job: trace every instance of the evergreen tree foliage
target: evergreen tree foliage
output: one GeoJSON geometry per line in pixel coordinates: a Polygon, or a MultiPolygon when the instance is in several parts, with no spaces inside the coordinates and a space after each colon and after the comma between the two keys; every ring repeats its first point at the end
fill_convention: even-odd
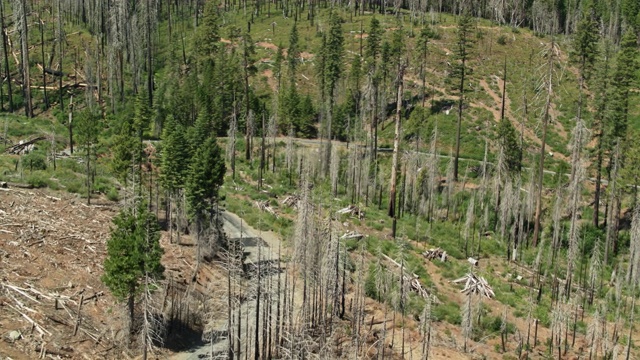
{"type": "Polygon", "coordinates": [[[161,179],[164,187],[171,191],[184,187],[184,183],[186,178],[190,156],[190,151],[189,144],[185,136],[185,129],[174,120],[173,116],[169,115],[165,121],[165,125],[161,138],[162,142],[161,163],[162,172],[161,179]]]}
{"type": "Polygon", "coordinates": [[[329,97],[333,97],[338,81],[342,74],[343,68],[343,64],[342,60],[344,52],[344,37],[342,33],[342,20],[336,12],[332,12],[330,16],[329,25],[329,32],[326,39],[325,66],[325,72],[327,91],[329,97]]]}
{"type": "Polygon", "coordinates": [[[304,138],[309,138],[314,137],[316,133],[314,125],[316,114],[310,95],[302,96],[298,93],[296,85],[292,83],[280,95],[280,99],[278,103],[281,120],[279,125],[281,133],[288,133],[289,128],[293,129],[296,136],[304,138]]]}
{"type": "Polygon", "coordinates": [[[510,173],[514,175],[519,173],[521,169],[522,149],[515,129],[509,120],[503,119],[499,122],[497,130],[499,145],[503,148],[506,168],[510,173]]]}
{"type": "Polygon", "coordinates": [[[218,200],[218,195],[219,189],[222,184],[225,171],[224,156],[214,137],[208,137],[198,148],[194,155],[190,165],[188,176],[186,183],[186,194],[189,207],[189,212],[192,218],[205,215],[211,209],[213,204],[218,200]]]}
{"type": "Polygon", "coordinates": [[[578,24],[576,33],[573,42],[572,50],[570,53],[572,61],[578,64],[580,68],[581,75],[585,80],[589,79],[598,56],[599,49],[598,44],[599,39],[598,32],[598,24],[592,14],[586,14],[578,24]]]}
{"type": "Polygon", "coordinates": [[[159,242],[160,236],[158,224],[154,214],[148,211],[145,203],[139,201],[135,208],[122,210],[113,220],[114,228],[112,228],[110,238],[107,242],[107,256],[104,263],[104,273],[102,280],[116,298],[121,301],[127,300],[130,321],[133,325],[135,297],[142,291],[142,285],[145,278],[158,279],[162,278],[164,269],[161,263],[163,252],[159,242]]]}
{"type": "Polygon", "coordinates": [[[640,32],[640,3],[636,0],[622,0],[622,12],[624,17],[626,21],[636,32],[640,32]]]}
{"type": "Polygon", "coordinates": [[[294,22],[290,33],[289,40],[289,48],[287,54],[287,62],[288,66],[289,74],[291,81],[295,81],[296,70],[299,60],[300,55],[299,44],[299,40],[297,28],[297,23],[294,22]]]}
{"type": "Polygon", "coordinates": [[[392,50],[390,42],[385,40],[382,44],[381,49],[381,57],[379,71],[382,78],[385,83],[388,78],[390,66],[392,59],[393,53],[392,55],[392,50]]]}
{"type": "Polygon", "coordinates": [[[132,117],[127,116],[121,121],[119,130],[114,138],[112,149],[112,154],[111,167],[114,174],[120,181],[125,182],[128,174],[133,165],[134,151],[138,145],[137,138],[132,117]]]}
{"type": "Polygon", "coordinates": [[[405,55],[406,51],[405,46],[405,34],[404,30],[400,24],[394,32],[393,30],[390,46],[391,61],[390,66],[393,71],[397,70],[401,62],[401,60],[405,55]]]}
{"type": "Polygon", "coordinates": [[[465,82],[466,78],[471,71],[467,63],[473,43],[471,36],[473,21],[468,11],[459,17],[457,28],[457,38],[455,50],[456,61],[453,66],[450,77],[455,80],[459,97],[458,106],[458,118],[456,130],[456,139],[454,163],[454,173],[453,177],[456,182],[458,179],[458,163],[460,147],[460,141],[462,121],[462,113],[464,100],[465,86],[465,82]]]}
{"type": "Polygon", "coordinates": [[[284,56],[282,46],[279,45],[274,60],[274,70],[273,72],[278,84],[277,90],[280,91],[281,86],[282,74],[282,64],[284,60],[284,56]]]}
{"type": "Polygon", "coordinates": [[[369,27],[368,35],[366,40],[365,57],[370,69],[371,68],[375,68],[376,62],[381,50],[380,46],[382,40],[383,30],[378,19],[374,16],[371,20],[369,27]]]}
{"type": "Polygon", "coordinates": [[[140,168],[144,155],[144,149],[143,140],[147,131],[149,130],[152,118],[152,111],[148,106],[147,97],[143,94],[139,94],[135,100],[133,112],[133,116],[124,115],[119,125],[112,149],[113,156],[111,164],[114,173],[119,180],[125,182],[130,170],[135,170],[140,168]]]}
{"type": "Polygon", "coordinates": [[[472,37],[473,25],[473,18],[467,13],[465,13],[458,18],[456,37],[456,42],[454,50],[453,50],[456,62],[452,63],[452,68],[448,79],[458,93],[465,91],[460,89],[460,80],[465,76],[471,72],[467,62],[470,57],[474,42],[472,37]]]}
{"type": "Polygon", "coordinates": [[[625,136],[628,125],[629,99],[631,88],[635,81],[636,73],[638,69],[638,58],[637,37],[630,28],[624,35],[621,42],[619,52],[616,59],[616,64],[612,79],[611,111],[610,113],[611,119],[608,121],[610,128],[608,132],[610,142],[614,143],[625,136]]]}
{"type": "Polygon", "coordinates": [[[218,51],[220,42],[219,28],[217,10],[217,3],[213,1],[207,1],[205,7],[202,22],[196,31],[194,39],[195,51],[201,61],[205,62],[209,62],[213,61],[218,51]]]}

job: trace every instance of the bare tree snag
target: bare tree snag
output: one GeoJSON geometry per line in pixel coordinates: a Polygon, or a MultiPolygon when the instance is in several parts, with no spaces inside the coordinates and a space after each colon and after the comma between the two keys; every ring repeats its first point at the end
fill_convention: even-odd
{"type": "Polygon", "coordinates": [[[545,74],[545,86],[547,94],[542,122],[542,133],[540,155],[538,172],[537,195],[535,216],[534,223],[533,246],[537,246],[540,230],[540,221],[542,209],[542,192],[544,172],[544,166],[546,139],[547,129],[549,121],[551,105],[551,100],[553,93],[553,83],[552,79],[555,60],[556,47],[555,38],[552,38],[547,55],[547,74],[545,74]]]}
{"type": "Polygon", "coordinates": [[[397,219],[396,212],[396,196],[397,180],[398,164],[399,142],[401,120],[403,88],[404,82],[403,83],[404,72],[407,65],[406,61],[399,66],[398,80],[397,103],[395,125],[394,142],[392,166],[391,172],[390,195],[388,214],[392,219],[392,238],[395,238],[396,234],[397,219]]]}

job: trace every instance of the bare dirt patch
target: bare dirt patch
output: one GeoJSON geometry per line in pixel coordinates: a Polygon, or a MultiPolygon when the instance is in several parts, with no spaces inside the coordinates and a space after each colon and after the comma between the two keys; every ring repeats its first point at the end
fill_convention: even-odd
{"type": "Polygon", "coordinates": [[[275,51],[277,51],[278,47],[275,44],[267,42],[261,41],[262,42],[257,42],[256,45],[263,48],[275,51]]]}
{"type": "Polygon", "coordinates": [[[270,88],[274,91],[277,89],[277,82],[271,69],[266,69],[262,74],[263,76],[267,78],[267,82],[270,88]]]}

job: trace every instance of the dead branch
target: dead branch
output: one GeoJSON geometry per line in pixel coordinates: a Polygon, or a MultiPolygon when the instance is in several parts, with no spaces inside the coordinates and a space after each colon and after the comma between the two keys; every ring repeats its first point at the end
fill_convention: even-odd
{"type": "Polygon", "coordinates": [[[53,335],[50,332],[45,329],[34,320],[27,315],[22,312],[17,308],[9,303],[9,307],[15,311],[32,324],[37,331],[44,337],[45,333],[49,335],[49,336],[53,335]]]}
{"type": "MultiPolygon", "coordinates": [[[[439,304],[439,300],[433,295],[421,284],[419,280],[419,276],[414,273],[409,274],[403,272],[402,277],[403,275],[403,280],[407,282],[412,290],[417,293],[424,298],[428,298],[431,297],[432,301],[439,304]]],[[[383,254],[382,255],[383,257],[398,267],[402,269],[403,266],[388,256],[383,254]]]]}

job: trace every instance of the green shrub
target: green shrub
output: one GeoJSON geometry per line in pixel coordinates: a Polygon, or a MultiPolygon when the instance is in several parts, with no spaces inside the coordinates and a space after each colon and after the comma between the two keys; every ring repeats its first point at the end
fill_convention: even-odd
{"type": "Polygon", "coordinates": [[[43,154],[36,152],[32,152],[27,154],[22,157],[22,163],[25,170],[35,171],[36,170],[46,170],[47,167],[46,158],[43,154]]]}
{"type": "Polygon", "coordinates": [[[27,176],[26,179],[27,184],[28,184],[36,188],[40,188],[47,187],[49,184],[50,180],[48,176],[45,172],[39,171],[37,171],[27,176]]]}
{"type": "Polygon", "coordinates": [[[378,289],[376,283],[376,269],[375,264],[371,263],[369,266],[367,276],[365,280],[365,286],[364,284],[365,292],[366,296],[378,300],[379,298],[379,294],[378,289]]]}
{"type": "Polygon", "coordinates": [[[505,35],[500,35],[497,39],[497,43],[500,45],[506,45],[507,41],[507,39],[505,35]]]}
{"type": "Polygon", "coordinates": [[[69,193],[81,193],[84,187],[83,182],[83,181],[77,179],[73,179],[65,183],[66,189],[69,193]]]}
{"type": "Polygon", "coordinates": [[[462,319],[460,312],[460,308],[458,304],[450,301],[445,303],[435,306],[432,313],[433,317],[438,321],[446,321],[454,325],[459,325],[462,319]]]}
{"type": "Polygon", "coordinates": [[[107,199],[111,201],[115,202],[119,201],[119,194],[118,190],[114,187],[111,187],[106,194],[107,199]]]}

